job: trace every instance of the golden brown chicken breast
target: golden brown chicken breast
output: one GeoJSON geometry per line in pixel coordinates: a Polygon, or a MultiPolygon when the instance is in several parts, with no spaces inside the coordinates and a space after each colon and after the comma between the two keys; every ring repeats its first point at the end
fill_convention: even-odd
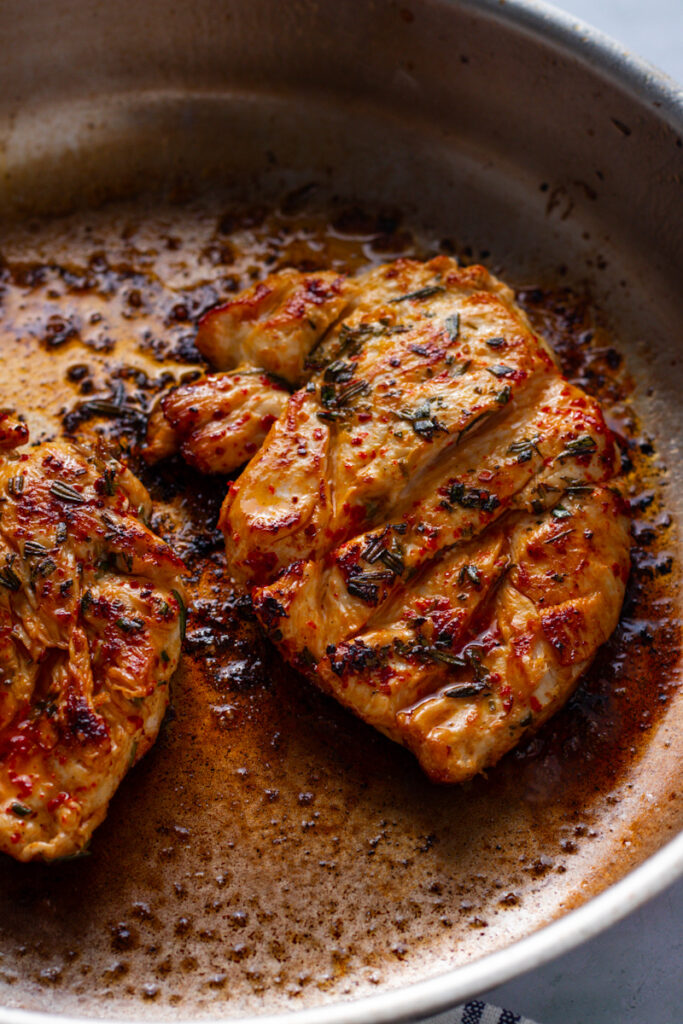
{"type": "Polygon", "coordinates": [[[143,522],[151,508],[147,491],[127,469],[101,451],[82,450],[67,442],[53,442],[0,456],[0,850],[20,860],[51,859],[78,854],[106,813],[108,803],[124,775],[155,741],[167,705],[169,680],[179,660],[184,609],[179,559],[143,522]]]}
{"type": "Polygon", "coordinates": [[[628,572],[630,535],[621,497],[606,486],[619,469],[614,442],[596,402],[564,379],[507,288],[481,267],[463,268],[441,256],[426,264],[404,259],[362,275],[353,311],[333,328],[314,355],[325,366],[292,398],[262,447],[228,493],[221,515],[230,568],[238,579],[252,586],[257,615],[284,656],[356,713],[415,752],[431,778],[459,782],[489,766],[564,702],[597,649],[616,626],[628,572]]]}

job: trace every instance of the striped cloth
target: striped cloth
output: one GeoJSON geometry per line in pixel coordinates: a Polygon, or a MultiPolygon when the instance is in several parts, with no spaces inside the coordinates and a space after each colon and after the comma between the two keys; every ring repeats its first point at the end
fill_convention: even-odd
{"type": "Polygon", "coordinates": [[[453,1016],[449,1015],[449,1024],[534,1024],[534,1022],[508,1010],[499,1008],[479,1001],[472,1001],[455,1009],[453,1016]]]}

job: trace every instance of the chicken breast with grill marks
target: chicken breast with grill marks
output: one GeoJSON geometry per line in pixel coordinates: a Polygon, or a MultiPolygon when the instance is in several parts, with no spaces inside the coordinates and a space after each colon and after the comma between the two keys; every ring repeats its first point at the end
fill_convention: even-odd
{"type": "MultiPolygon", "coordinates": [[[[0,850],[20,860],[51,859],[79,854],[106,813],[109,802],[125,773],[154,743],[168,703],[168,684],[180,657],[183,614],[182,563],[143,522],[151,510],[148,492],[126,468],[102,452],[80,449],[66,442],[53,442],[0,456],[0,850]]],[[[16,438],[26,440],[17,426],[16,438]]]]}
{"type": "Polygon", "coordinates": [[[353,309],[331,329],[313,355],[320,368],[305,387],[294,394],[260,450],[230,489],[220,516],[230,568],[237,579],[252,587],[256,614],[285,657],[361,717],[414,751],[431,778],[459,782],[492,764],[565,701],[598,648],[616,626],[628,574],[630,534],[622,500],[610,487],[620,461],[598,403],[562,378],[544,342],[535,335],[509,290],[481,267],[460,268],[455,261],[440,256],[426,264],[402,259],[358,277],[353,309]]]}

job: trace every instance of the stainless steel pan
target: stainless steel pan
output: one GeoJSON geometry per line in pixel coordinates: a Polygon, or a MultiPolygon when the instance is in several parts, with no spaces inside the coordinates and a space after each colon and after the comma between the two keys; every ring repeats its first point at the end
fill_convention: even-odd
{"type": "MultiPolygon", "coordinates": [[[[258,685],[234,697],[246,713],[240,735],[221,739],[211,731],[206,708],[215,695],[207,676],[188,663],[176,686],[176,721],[121,790],[87,860],[48,869],[2,863],[0,901],[0,1022],[30,1024],[65,1016],[170,1019],[219,1018],[299,1010],[300,1020],[357,1021],[421,1017],[492,986],[594,935],[671,881],[683,868],[683,722],[678,629],[683,408],[681,401],[683,97],[676,87],[590,31],[544,5],[519,1],[384,0],[340,3],[323,0],[197,0],[193,3],[6,0],[0,5],[0,211],[7,224],[126,198],[152,211],[158,191],[174,191],[177,220],[192,214],[185,199],[214,185],[232,198],[263,202],[315,182],[320,203],[342,196],[371,208],[396,208],[431,237],[455,239],[518,285],[588,291],[635,382],[629,401],[658,453],[647,478],[673,519],[656,557],[638,569],[665,627],[642,622],[640,640],[622,632],[597,665],[581,699],[525,751],[468,788],[430,788],[405,756],[267,661],[258,685]]],[[[230,605],[224,621],[257,645],[252,626],[230,605]]]]}

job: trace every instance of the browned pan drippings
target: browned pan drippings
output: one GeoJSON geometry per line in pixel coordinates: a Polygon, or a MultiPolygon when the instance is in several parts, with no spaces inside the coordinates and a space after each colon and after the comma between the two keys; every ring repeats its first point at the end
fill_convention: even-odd
{"type": "MultiPolygon", "coordinates": [[[[150,472],[134,456],[150,404],[160,389],[202,369],[192,338],[199,315],[226,295],[278,266],[352,270],[401,255],[459,250],[452,242],[419,237],[393,213],[376,215],[340,206],[328,217],[306,213],[226,208],[219,199],[179,206],[121,207],[52,224],[34,223],[3,238],[0,404],[27,414],[33,437],[100,431],[117,441],[156,499],[155,526],[189,563],[193,593],[184,662],[174,684],[173,710],[154,749],[124,782],[85,859],[46,867],[3,860],[0,887],[0,1003],[68,1012],[139,1015],[143,1011],[189,1015],[258,1011],[267,991],[269,1008],[295,1008],[426,976],[509,943],[582,901],[650,852],[647,815],[632,812],[654,728],[668,712],[681,640],[674,610],[678,579],[669,551],[671,524],[666,508],[666,470],[629,405],[630,380],[624,356],[581,296],[524,283],[518,298],[555,348],[568,375],[604,403],[611,424],[621,436],[634,522],[633,568],[621,623],[565,710],[490,773],[463,787],[436,787],[424,779],[411,756],[345,712],[282,664],[256,627],[247,600],[225,581],[221,538],[214,527],[226,483],[194,474],[177,461],[150,472]]],[[[651,788],[661,828],[668,796],[662,784],[651,788]]],[[[486,259],[485,254],[464,250],[462,259],[486,259]]],[[[511,268],[492,268],[512,282],[511,268]]]]}

